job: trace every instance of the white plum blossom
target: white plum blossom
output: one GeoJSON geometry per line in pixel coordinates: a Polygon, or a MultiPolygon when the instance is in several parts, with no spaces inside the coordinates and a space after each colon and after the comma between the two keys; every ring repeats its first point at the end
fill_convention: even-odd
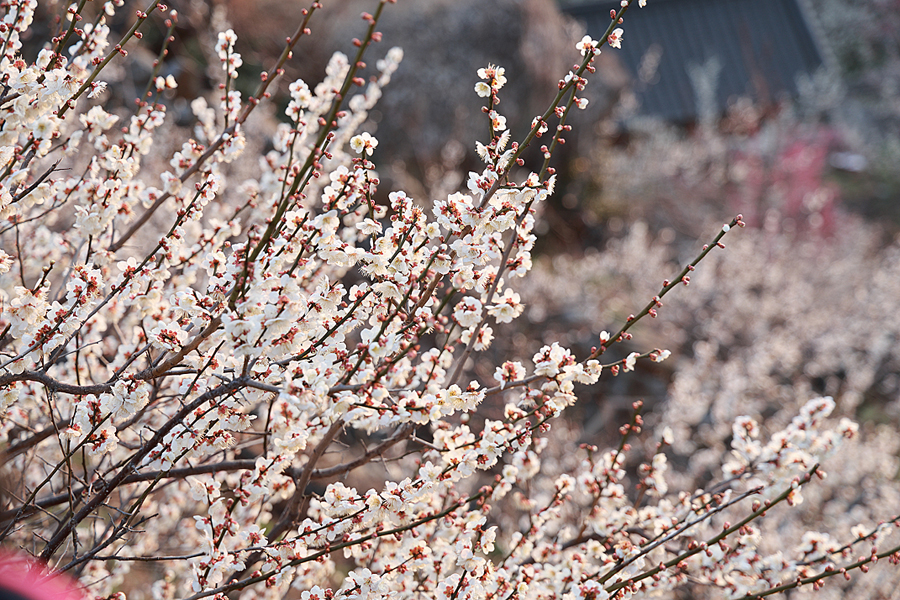
{"type": "Polygon", "coordinates": [[[462,327],[469,328],[477,326],[481,319],[482,304],[477,298],[471,297],[467,297],[457,304],[453,314],[454,318],[462,327]]]}
{"type": "Polygon", "coordinates": [[[490,88],[497,92],[500,89],[506,84],[507,80],[505,76],[505,68],[493,65],[489,65],[485,68],[478,69],[477,73],[480,79],[487,81],[490,88]]]}
{"type": "Polygon", "coordinates": [[[621,44],[622,38],[624,31],[620,28],[615,28],[609,35],[607,40],[610,46],[611,47],[619,49],[621,48],[621,44]]]}
{"type": "Polygon", "coordinates": [[[662,362],[671,356],[671,352],[668,350],[661,350],[651,354],[650,357],[653,362],[662,362]]]}
{"type": "Polygon", "coordinates": [[[597,50],[598,42],[594,41],[589,35],[585,35],[576,45],[576,49],[580,51],[583,57],[590,53],[597,54],[601,51],[597,50]]]}
{"type": "Polygon", "coordinates": [[[361,154],[365,153],[367,155],[371,156],[378,144],[378,140],[373,137],[369,134],[365,132],[353,137],[350,142],[350,146],[356,153],[361,154]]]}
{"type": "Polygon", "coordinates": [[[151,338],[158,346],[168,350],[175,350],[181,346],[187,340],[187,334],[177,322],[161,322],[154,327],[150,332],[151,338]]]}
{"type": "Polygon", "coordinates": [[[501,389],[509,383],[521,380],[525,374],[525,370],[522,364],[518,362],[506,361],[495,370],[494,379],[498,381],[500,384],[501,389]]]}
{"type": "Polygon", "coordinates": [[[523,312],[524,306],[520,301],[519,294],[509,289],[504,291],[503,296],[496,300],[488,309],[488,313],[496,319],[497,323],[509,323],[523,312]]]}
{"type": "Polygon", "coordinates": [[[640,354],[636,352],[633,352],[628,355],[624,361],[623,366],[623,370],[626,372],[634,370],[635,364],[636,366],[636,361],[640,354]]]}

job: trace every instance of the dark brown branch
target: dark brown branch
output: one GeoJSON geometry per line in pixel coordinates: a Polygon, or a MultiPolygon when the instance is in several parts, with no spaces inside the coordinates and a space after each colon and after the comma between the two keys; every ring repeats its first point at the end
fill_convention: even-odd
{"type": "Polygon", "coordinates": [[[50,392],[57,393],[65,393],[80,396],[92,394],[97,395],[111,392],[112,388],[112,384],[97,384],[84,386],[68,384],[57,380],[41,372],[28,370],[17,374],[14,373],[10,374],[0,375],[0,388],[10,384],[22,381],[34,381],[43,384],[50,392]]]}
{"type": "MultiPolygon", "coordinates": [[[[256,458],[235,460],[171,469],[166,472],[154,471],[130,474],[120,484],[124,485],[155,480],[162,475],[168,479],[182,479],[190,476],[215,473],[254,469],[256,465],[256,458]]],[[[412,423],[402,426],[391,436],[353,460],[328,467],[312,470],[309,479],[314,480],[339,476],[363,465],[380,456],[388,449],[409,436],[416,429],[412,423]]],[[[0,523],[12,518],[28,516],[40,510],[64,503],[71,497],[69,491],[40,499],[28,506],[21,506],[0,512],[0,523]]],[[[53,433],[53,428],[49,427],[28,440],[32,446],[41,440],[35,440],[40,434],[43,439],[53,433]]],[[[302,476],[302,469],[288,469],[287,474],[296,480],[302,476]]],[[[87,489],[82,485],[71,492],[71,496],[80,497],[87,489]]],[[[7,455],[15,450],[17,454],[26,448],[11,447],[7,455]]],[[[68,426],[68,422],[64,422],[61,427],[68,426]]]]}
{"type": "Polygon", "coordinates": [[[66,428],[70,425],[70,420],[62,420],[55,423],[34,434],[30,437],[10,446],[2,455],[3,462],[4,462],[26,451],[32,447],[40,443],[52,435],[58,430],[66,428]]]}
{"type": "Polygon", "coordinates": [[[755,600],[775,594],[789,591],[794,588],[798,588],[804,585],[813,584],[826,578],[845,573],[858,568],[861,568],[880,559],[892,557],[900,552],[900,544],[892,548],[860,558],[855,562],[830,569],[827,568],[819,574],[807,577],[801,577],[785,584],[773,587],[765,591],[747,595],[738,600],[755,600]]]}
{"type": "MultiPolygon", "coordinates": [[[[24,371],[21,373],[0,375],[0,388],[20,381],[33,381],[41,383],[52,393],[64,393],[80,396],[92,394],[97,395],[112,392],[112,383],[99,384],[83,386],[68,384],[57,380],[42,372],[36,371],[24,371]]],[[[45,428],[29,437],[9,447],[3,455],[5,459],[11,458],[42,442],[55,433],[56,429],[64,429],[70,425],[70,420],[63,420],[45,428]]],[[[131,378],[135,380],[145,380],[174,374],[170,372],[166,373],[162,367],[171,368],[170,360],[157,367],[143,370],[131,378]]],[[[246,380],[245,385],[268,391],[275,392],[281,391],[270,385],[250,380],[246,380]]],[[[359,389],[360,386],[336,385],[329,390],[329,394],[352,389],[359,389]]],[[[205,331],[198,334],[197,339],[205,335],[205,331]]]]}
{"type": "Polygon", "coordinates": [[[737,226],[743,227],[742,215],[738,214],[726,227],[719,230],[712,242],[704,246],[701,252],[693,261],[683,268],[676,278],[670,281],[666,280],[659,293],[649,302],[644,307],[637,315],[630,316],[625,325],[604,344],[590,354],[589,359],[596,359],[605,352],[608,347],[617,342],[625,340],[624,334],[640,320],[661,304],[659,300],[680,284],[688,285],[689,281],[689,275],[713,248],[720,247],[720,241],[728,231],[737,226]]]}
{"type": "Polygon", "coordinates": [[[63,521],[54,533],[41,554],[42,560],[47,560],[51,557],[74,528],[99,507],[113,491],[119,487],[130,474],[136,472],[138,466],[143,460],[164,438],[171,430],[193,411],[209,401],[219,397],[233,393],[246,385],[246,379],[242,377],[208,391],[183,407],[161,427],[157,431],[155,435],[136,453],[132,457],[106,485],[101,487],[92,499],[84,505],[78,513],[63,521]]]}
{"type": "Polygon", "coordinates": [[[20,201],[34,190],[57,168],[61,161],[61,159],[55,162],[50,168],[41,175],[27,188],[17,194],[9,204],[14,204],[20,201]]]}
{"type": "Polygon", "coordinates": [[[217,316],[212,319],[208,325],[187,344],[183,347],[173,356],[157,366],[137,374],[134,378],[141,379],[152,379],[160,376],[170,369],[178,365],[185,356],[198,347],[207,338],[216,331],[221,323],[221,316],[217,316]]]}
{"type": "Polygon", "coordinates": [[[293,522],[298,518],[307,485],[311,479],[315,465],[325,452],[344,425],[343,418],[338,418],[331,425],[313,451],[307,463],[301,470],[298,476],[294,478],[295,490],[281,518],[275,525],[269,534],[269,538],[274,540],[289,529],[293,522]]]}
{"type": "Polygon", "coordinates": [[[399,428],[392,436],[386,439],[381,443],[375,446],[356,459],[330,467],[312,470],[311,479],[318,479],[339,476],[367,463],[376,457],[381,455],[389,448],[410,436],[415,429],[414,423],[406,423],[399,428]]]}

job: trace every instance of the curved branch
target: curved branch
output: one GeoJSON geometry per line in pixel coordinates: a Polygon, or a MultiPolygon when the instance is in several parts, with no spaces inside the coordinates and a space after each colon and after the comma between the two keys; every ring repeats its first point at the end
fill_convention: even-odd
{"type": "Polygon", "coordinates": [[[330,467],[312,470],[311,479],[320,479],[332,477],[344,474],[369,462],[376,457],[382,455],[386,450],[410,436],[415,429],[415,425],[411,422],[403,425],[390,437],[386,439],[381,443],[375,446],[356,459],[330,467]]]}
{"type": "Polygon", "coordinates": [[[275,525],[269,534],[270,539],[276,539],[289,528],[299,515],[300,510],[306,487],[310,481],[315,465],[331,444],[337,434],[344,424],[343,418],[338,418],[332,424],[314,449],[307,463],[294,480],[295,484],[295,490],[281,518],[275,525]]]}
{"type": "Polygon", "coordinates": [[[240,377],[230,382],[208,391],[183,407],[164,424],[147,443],[143,445],[110,481],[106,483],[90,501],[86,503],[78,513],[62,521],[45,547],[40,556],[43,560],[47,560],[51,557],[74,528],[94,511],[121,485],[127,477],[136,471],[137,467],[143,460],[164,438],[171,430],[193,411],[205,403],[218,397],[230,394],[246,385],[246,378],[240,377]]]}
{"type": "Polygon", "coordinates": [[[92,394],[97,395],[108,393],[112,390],[112,384],[76,385],[68,384],[57,380],[41,372],[27,370],[20,373],[16,373],[0,375],[0,388],[10,384],[22,381],[32,381],[41,383],[50,391],[54,393],[63,393],[80,396],[92,394]]]}
{"type": "MultiPolygon", "coordinates": [[[[251,459],[240,459],[172,469],[166,471],[151,471],[128,475],[120,484],[124,485],[155,480],[162,475],[169,479],[182,479],[190,476],[253,469],[256,465],[256,458],[251,459]]],[[[371,461],[399,442],[409,437],[416,428],[411,422],[400,427],[393,435],[355,459],[329,467],[311,470],[309,480],[325,479],[335,477],[351,471],[371,461]]],[[[0,523],[12,518],[28,516],[39,510],[62,504],[72,497],[79,497],[88,489],[85,485],[71,491],[42,498],[30,505],[17,507],[0,512],[0,523]]],[[[29,442],[40,436],[44,439],[53,433],[51,426],[29,439],[29,442]]],[[[296,480],[302,476],[302,469],[287,469],[287,474],[296,480]]],[[[11,447],[7,455],[14,451],[19,454],[25,448],[11,447]]],[[[69,426],[67,421],[61,423],[60,427],[69,426]]]]}

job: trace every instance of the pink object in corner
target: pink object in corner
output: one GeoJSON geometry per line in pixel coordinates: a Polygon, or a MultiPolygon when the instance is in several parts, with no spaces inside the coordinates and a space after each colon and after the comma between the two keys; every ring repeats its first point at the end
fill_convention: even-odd
{"type": "Polygon", "coordinates": [[[16,554],[0,549],[0,598],[7,600],[82,600],[83,596],[77,590],[77,584],[70,578],[61,574],[53,575],[47,567],[37,559],[23,554],[16,554]]]}

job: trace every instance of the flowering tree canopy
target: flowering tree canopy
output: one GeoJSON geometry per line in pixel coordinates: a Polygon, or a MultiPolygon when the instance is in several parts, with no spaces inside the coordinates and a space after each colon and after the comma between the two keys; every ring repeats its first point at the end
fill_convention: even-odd
{"type": "Polygon", "coordinates": [[[488,349],[522,315],[540,205],[555,191],[554,151],[565,141],[571,109],[588,107],[581,96],[603,45],[620,48],[629,0],[622,1],[602,39],[583,38],[571,52],[577,64],[559,80],[557,97],[520,140],[514,140],[499,104],[508,73],[490,64],[473,74],[472,93],[484,99],[485,139],[474,142],[484,168],[469,175],[464,188],[430,202],[379,189],[376,137],[360,129],[403,57],[398,47],[373,60],[382,10],[403,10],[383,0],[367,15],[352,57],[335,53],[318,85],[284,82],[290,97],[265,150],[250,134],[249,124],[275,111],[270,101],[294,45],[314,27],[318,1],[302,11],[295,34],[250,95],[236,84],[243,62],[233,30],[223,31],[208,49],[219,65],[217,94],[190,101],[195,124],[189,133],[169,124],[164,95],[179,83],[161,72],[165,44],[133,112],[106,104],[102,70],[127,59],[127,46],[138,43],[142,24],[162,13],[171,41],[178,14],[153,1],[114,44],[107,21],[124,9],[118,0],[89,17],[83,1],[68,8],[66,20],[31,63],[20,52],[36,6],[35,0],[5,2],[0,45],[0,411],[7,497],[0,513],[0,540],[79,578],[87,596],[142,594],[156,599],[243,598],[590,598],[649,597],[695,581],[734,597],[757,597],[864,569],[881,558],[900,559],[892,521],[833,535],[811,531],[777,553],[762,549],[758,520],[801,503],[803,490],[825,476],[826,461],[858,428],[848,419],[831,419],[832,398],[812,398],[781,430],[767,431],[746,415],[734,422],[730,457],[711,475],[706,489],[678,488],[665,451],[675,441],[669,427],[651,436],[647,458],[631,473],[624,460],[643,433],[640,401],[613,448],[579,444],[563,417],[585,387],[670,355],[655,347],[607,361],[606,349],[631,339],[633,324],[661,309],[663,296],[690,283],[691,272],[743,218],[736,216],[615,330],[582,356],[556,341],[498,361],[488,349]],[[161,565],[147,591],[125,585],[124,574],[141,561],[161,565]],[[539,147],[542,164],[527,165],[524,151],[539,147]]]}

